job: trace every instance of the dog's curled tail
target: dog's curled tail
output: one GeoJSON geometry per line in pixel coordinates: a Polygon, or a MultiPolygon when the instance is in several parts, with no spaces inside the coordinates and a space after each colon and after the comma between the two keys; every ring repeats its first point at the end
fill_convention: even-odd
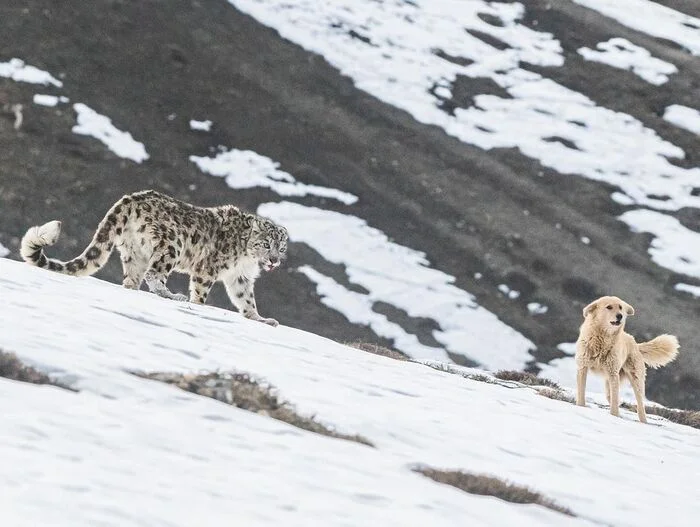
{"type": "Polygon", "coordinates": [[[647,342],[639,343],[639,347],[645,364],[653,368],[657,368],[666,365],[675,359],[678,355],[679,345],[678,338],[672,335],[663,334],[647,342]]]}

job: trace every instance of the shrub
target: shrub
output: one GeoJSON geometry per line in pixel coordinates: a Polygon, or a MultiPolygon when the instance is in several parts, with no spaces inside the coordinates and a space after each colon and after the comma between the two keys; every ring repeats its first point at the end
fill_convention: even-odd
{"type": "Polygon", "coordinates": [[[544,386],[556,389],[560,389],[560,386],[555,382],[548,379],[539,377],[529,372],[509,370],[501,370],[494,374],[494,376],[499,379],[507,381],[513,381],[532,386],[544,386]]]}
{"type": "Polygon", "coordinates": [[[372,343],[360,342],[347,342],[345,345],[370,353],[395,359],[405,361],[409,360],[409,356],[402,352],[372,343]]]}
{"type": "Polygon", "coordinates": [[[414,470],[438,482],[455,487],[472,494],[493,496],[505,501],[522,504],[537,504],[570,516],[575,516],[572,511],[555,503],[538,492],[530,490],[526,487],[508,482],[495,477],[459,471],[446,471],[423,467],[419,467],[414,470]]]}
{"type": "Polygon", "coordinates": [[[573,404],[575,403],[575,398],[564,391],[560,389],[545,388],[545,389],[538,390],[538,394],[552,399],[567,402],[573,404]]]}
{"type": "Polygon", "coordinates": [[[77,391],[69,387],[51,379],[49,376],[37,370],[31,366],[26,365],[13,353],[4,352],[0,350],[0,377],[23,382],[42,385],[51,385],[72,391],[77,391]]]}
{"type": "Polygon", "coordinates": [[[298,414],[293,406],[286,401],[280,400],[273,387],[265,385],[243,373],[205,373],[201,374],[153,373],[131,372],[133,374],[146,379],[155,380],[176,386],[181,389],[217,400],[245,410],[271,417],[308,431],[332,437],[353,441],[370,446],[374,446],[370,441],[359,435],[351,435],[340,433],[317,421],[312,417],[306,417],[298,414]]]}
{"type": "MultiPolygon", "coordinates": [[[[675,423],[700,429],[700,411],[681,410],[662,407],[645,405],[645,409],[647,414],[660,416],[670,421],[675,423]]],[[[619,405],[623,408],[636,412],[637,408],[635,405],[624,402],[619,405]]]]}

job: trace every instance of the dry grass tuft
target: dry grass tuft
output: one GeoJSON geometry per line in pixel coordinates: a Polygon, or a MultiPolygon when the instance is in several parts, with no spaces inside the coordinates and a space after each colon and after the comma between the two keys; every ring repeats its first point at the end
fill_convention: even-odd
{"type": "Polygon", "coordinates": [[[493,384],[498,384],[493,378],[483,374],[475,373],[467,373],[454,368],[448,364],[436,362],[437,363],[420,363],[433,369],[444,372],[460,376],[471,380],[493,384]]]}
{"type": "Polygon", "coordinates": [[[438,482],[455,487],[472,494],[491,496],[513,503],[526,504],[536,504],[564,514],[570,516],[576,516],[572,511],[555,503],[541,494],[526,487],[504,481],[495,477],[458,471],[445,471],[422,467],[414,470],[438,482]]]}
{"type": "MultiPolygon", "coordinates": [[[[660,416],[670,421],[675,423],[700,429],[700,411],[696,411],[673,409],[655,406],[651,406],[645,405],[645,409],[647,414],[660,416]]],[[[620,406],[636,413],[637,409],[636,405],[624,402],[620,406]]]]}
{"type": "Polygon", "coordinates": [[[51,385],[72,391],[77,391],[71,388],[53,380],[47,375],[30,366],[23,364],[15,354],[2,351],[0,351],[0,377],[23,382],[41,385],[51,385]]]}
{"type": "Polygon", "coordinates": [[[372,343],[362,342],[347,342],[345,345],[367,352],[378,355],[404,361],[409,361],[409,356],[402,352],[372,343]]]}
{"type": "Polygon", "coordinates": [[[214,373],[192,374],[168,373],[152,373],[130,372],[140,377],[155,380],[176,386],[181,389],[200,395],[212,398],[242,409],[274,418],[305,430],[328,436],[357,442],[369,446],[374,446],[370,441],[359,435],[350,435],[337,432],[312,418],[299,415],[291,404],[279,398],[271,386],[262,384],[248,375],[241,373],[214,373]]]}
{"type": "Polygon", "coordinates": [[[545,388],[545,389],[538,390],[538,394],[551,399],[567,402],[573,404],[575,403],[575,398],[564,391],[560,389],[545,388]]]}
{"type": "Polygon", "coordinates": [[[555,389],[560,389],[560,386],[555,382],[545,378],[539,377],[529,372],[509,370],[501,370],[493,374],[496,378],[507,381],[513,381],[530,386],[544,386],[555,389]]]}

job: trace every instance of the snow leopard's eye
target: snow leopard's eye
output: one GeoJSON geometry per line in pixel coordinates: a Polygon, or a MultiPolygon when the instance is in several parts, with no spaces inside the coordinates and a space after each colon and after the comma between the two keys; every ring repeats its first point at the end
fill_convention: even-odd
{"type": "Polygon", "coordinates": [[[265,242],[263,245],[264,248],[266,249],[270,249],[270,245],[269,242],[265,242]]]}

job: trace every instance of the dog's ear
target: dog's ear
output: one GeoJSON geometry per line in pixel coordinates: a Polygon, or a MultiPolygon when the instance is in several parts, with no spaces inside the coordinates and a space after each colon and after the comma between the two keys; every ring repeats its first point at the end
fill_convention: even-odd
{"type": "Polygon", "coordinates": [[[583,317],[585,318],[597,308],[597,300],[587,305],[583,310],[583,317]]]}
{"type": "Polygon", "coordinates": [[[631,316],[635,314],[635,312],[634,308],[630,304],[624,303],[625,308],[627,316],[631,316]]]}

